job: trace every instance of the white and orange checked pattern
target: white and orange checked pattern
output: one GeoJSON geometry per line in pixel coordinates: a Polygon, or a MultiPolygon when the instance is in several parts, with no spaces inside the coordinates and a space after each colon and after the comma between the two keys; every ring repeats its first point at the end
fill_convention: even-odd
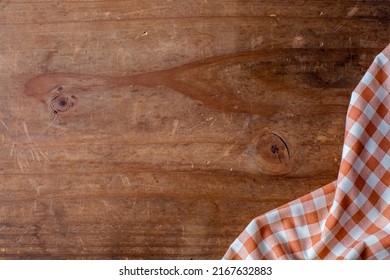
{"type": "Polygon", "coordinates": [[[389,153],[390,63],[390,44],[386,49],[378,55],[352,94],[347,116],[342,159],[337,180],[313,192],[254,219],[231,245],[223,259],[390,259],[390,177],[389,173],[390,159],[389,153]]]}

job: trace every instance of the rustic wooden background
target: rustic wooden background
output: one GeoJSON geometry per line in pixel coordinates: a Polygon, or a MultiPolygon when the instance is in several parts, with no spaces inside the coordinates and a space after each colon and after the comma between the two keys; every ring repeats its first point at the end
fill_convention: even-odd
{"type": "Polygon", "coordinates": [[[0,259],[220,259],[235,238],[253,218],[336,179],[341,153],[346,112],[351,92],[377,53],[385,47],[390,37],[390,2],[377,0],[348,1],[324,0],[291,1],[273,0],[146,0],[78,1],[0,0],[0,259]]]}

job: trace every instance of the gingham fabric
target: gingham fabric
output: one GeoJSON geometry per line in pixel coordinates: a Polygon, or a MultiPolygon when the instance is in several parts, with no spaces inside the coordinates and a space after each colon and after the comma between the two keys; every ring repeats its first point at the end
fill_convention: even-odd
{"type": "Polygon", "coordinates": [[[390,259],[390,178],[389,174],[390,158],[389,154],[390,62],[390,44],[376,58],[352,94],[347,116],[342,159],[337,180],[313,192],[254,219],[231,245],[223,259],[390,259]]]}

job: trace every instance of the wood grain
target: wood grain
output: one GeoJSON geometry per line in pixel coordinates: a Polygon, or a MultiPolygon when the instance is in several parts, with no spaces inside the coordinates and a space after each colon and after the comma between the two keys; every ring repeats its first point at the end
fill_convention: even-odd
{"type": "Polygon", "coordinates": [[[390,37],[390,7],[386,1],[238,1],[217,0],[213,1],[123,1],[16,1],[0,1],[0,232],[0,259],[220,259],[232,241],[254,217],[303,195],[336,179],[341,153],[345,117],[350,95],[376,54],[384,48],[390,37]]]}

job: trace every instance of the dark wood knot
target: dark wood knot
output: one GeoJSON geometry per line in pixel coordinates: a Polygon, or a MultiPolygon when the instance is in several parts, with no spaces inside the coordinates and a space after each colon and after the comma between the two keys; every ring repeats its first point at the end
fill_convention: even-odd
{"type": "Polygon", "coordinates": [[[274,154],[279,153],[279,149],[278,146],[274,145],[272,145],[271,150],[272,153],[274,154]]]}
{"type": "MultiPolygon", "coordinates": [[[[50,105],[52,109],[55,114],[62,112],[66,112],[67,111],[71,108],[75,106],[76,102],[77,101],[76,96],[72,95],[60,94],[56,96],[51,100],[50,105]]],[[[63,91],[61,90],[58,87],[57,91],[63,91]]]]}
{"type": "Polygon", "coordinates": [[[264,173],[273,174],[277,175],[280,174],[285,174],[289,172],[291,168],[290,155],[290,151],[286,141],[280,136],[273,132],[269,132],[258,137],[256,142],[255,142],[252,156],[257,164],[264,173]]]}

